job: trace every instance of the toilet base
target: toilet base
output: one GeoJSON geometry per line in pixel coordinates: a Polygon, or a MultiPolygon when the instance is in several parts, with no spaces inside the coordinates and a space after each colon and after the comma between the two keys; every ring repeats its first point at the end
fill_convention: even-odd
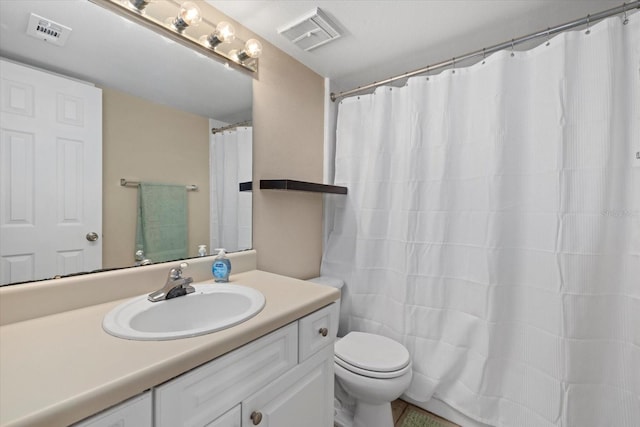
{"type": "Polygon", "coordinates": [[[360,401],[357,401],[354,416],[354,420],[353,427],[393,427],[393,419],[392,415],[391,404],[388,402],[381,404],[371,404],[360,401]]]}

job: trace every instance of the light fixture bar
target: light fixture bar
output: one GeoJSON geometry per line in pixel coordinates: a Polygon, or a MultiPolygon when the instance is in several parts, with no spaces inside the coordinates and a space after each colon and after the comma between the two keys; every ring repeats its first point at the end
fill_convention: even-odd
{"type": "Polygon", "coordinates": [[[258,71],[258,63],[257,58],[244,62],[238,62],[237,58],[230,57],[219,51],[208,47],[202,44],[197,40],[183,33],[178,32],[171,29],[146,14],[128,7],[116,0],[88,0],[91,2],[118,15],[137,23],[173,41],[204,55],[232,68],[252,75],[258,71]]]}

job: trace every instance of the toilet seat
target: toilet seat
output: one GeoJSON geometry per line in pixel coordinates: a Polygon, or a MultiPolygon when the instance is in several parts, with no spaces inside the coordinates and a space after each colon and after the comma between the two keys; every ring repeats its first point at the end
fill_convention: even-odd
{"type": "Polygon", "coordinates": [[[351,332],[335,343],[335,354],[334,361],[339,365],[350,372],[372,378],[395,378],[404,374],[411,369],[410,357],[407,349],[399,343],[384,336],[360,332],[351,332]]]}

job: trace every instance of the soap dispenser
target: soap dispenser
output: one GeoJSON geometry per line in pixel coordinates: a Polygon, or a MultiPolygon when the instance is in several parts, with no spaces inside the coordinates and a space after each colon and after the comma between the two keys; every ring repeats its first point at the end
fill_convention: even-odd
{"type": "Polygon", "coordinates": [[[199,245],[198,248],[198,256],[201,257],[207,256],[207,250],[206,245],[199,245]]]}
{"type": "Polygon", "coordinates": [[[218,253],[214,260],[212,267],[212,271],[215,281],[221,283],[225,283],[229,281],[229,276],[231,269],[231,265],[230,260],[226,257],[226,253],[224,248],[215,249],[218,253]]]}

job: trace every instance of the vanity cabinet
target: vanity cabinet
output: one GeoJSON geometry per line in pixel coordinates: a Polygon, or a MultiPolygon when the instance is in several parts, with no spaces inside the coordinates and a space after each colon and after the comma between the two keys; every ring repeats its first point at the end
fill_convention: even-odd
{"type": "Polygon", "coordinates": [[[338,303],[333,303],[321,309],[152,389],[152,390],[80,422],[74,427],[177,427],[299,427],[329,427],[333,425],[333,391],[334,387],[333,348],[338,322],[338,303]]]}
{"type": "Polygon", "coordinates": [[[333,343],[337,332],[338,305],[334,303],[172,380],[154,389],[155,425],[159,427],[189,426],[228,427],[242,427],[259,426],[296,427],[303,423],[307,427],[328,427],[333,425],[333,343]]]}

